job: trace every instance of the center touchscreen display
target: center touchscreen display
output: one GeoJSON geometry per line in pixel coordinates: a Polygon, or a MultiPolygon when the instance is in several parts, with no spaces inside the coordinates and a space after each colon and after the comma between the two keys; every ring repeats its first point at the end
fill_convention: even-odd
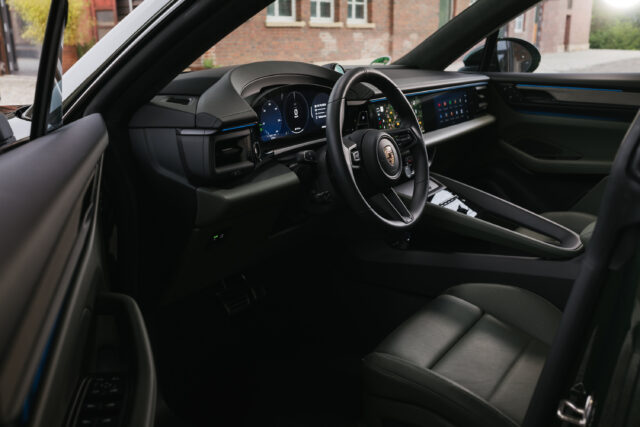
{"type": "Polygon", "coordinates": [[[436,116],[436,122],[439,128],[471,119],[470,114],[468,94],[467,91],[455,91],[443,94],[436,97],[432,101],[436,116]]]}
{"type": "MultiPolygon", "coordinates": [[[[393,106],[388,102],[376,102],[369,105],[369,113],[377,129],[395,129],[400,126],[400,122],[397,116],[397,114],[393,106]]],[[[420,126],[422,132],[425,132],[423,121],[422,101],[417,97],[409,98],[409,99],[420,126]]]]}

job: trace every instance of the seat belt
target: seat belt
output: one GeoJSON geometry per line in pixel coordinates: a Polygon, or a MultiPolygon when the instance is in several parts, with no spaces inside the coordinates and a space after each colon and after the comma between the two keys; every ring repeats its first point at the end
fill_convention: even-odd
{"type": "Polygon", "coordinates": [[[568,397],[560,401],[557,411],[557,416],[565,426],[589,426],[593,423],[609,427],[613,427],[621,412],[617,409],[630,399],[627,395],[633,392],[626,384],[625,380],[630,372],[633,383],[637,377],[640,364],[640,353],[634,355],[632,346],[634,333],[640,331],[640,305],[638,299],[640,288],[640,246],[638,242],[638,228],[623,235],[627,243],[620,246],[627,249],[618,252],[612,260],[612,271],[603,292],[589,341],[585,351],[573,385],[567,393],[568,397]]]}

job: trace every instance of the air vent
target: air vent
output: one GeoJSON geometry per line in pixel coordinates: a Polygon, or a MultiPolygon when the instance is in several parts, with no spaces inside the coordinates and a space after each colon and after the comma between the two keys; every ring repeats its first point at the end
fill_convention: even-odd
{"type": "Polygon", "coordinates": [[[242,140],[237,140],[234,139],[230,140],[218,141],[215,145],[215,166],[217,169],[227,167],[241,162],[246,159],[245,152],[242,146],[242,140]]]}
{"type": "Polygon", "coordinates": [[[214,146],[212,162],[214,174],[217,176],[230,176],[232,177],[241,175],[253,169],[254,165],[251,154],[251,139],[249,130],[242,130],[235,132],[225,133],[221,135],[215,135],[212,137],[214,146]]]}
{"type": "Polygon", "coordinates": [[[177,129],[183,164],[191,181],[196,184],[207,183],[222,179],[236,177],[244,174],[254,169],[254,164],[251,160],[251,141],[249,129],[219,134],[212,130],[194,129],[177,129]]]}
{"type": "Polygon", "coordinates": [[[477,112],[480,113],[486,111],[488,108],[488,86],[484,85],[485,86],[476,86],[477,112]]]}

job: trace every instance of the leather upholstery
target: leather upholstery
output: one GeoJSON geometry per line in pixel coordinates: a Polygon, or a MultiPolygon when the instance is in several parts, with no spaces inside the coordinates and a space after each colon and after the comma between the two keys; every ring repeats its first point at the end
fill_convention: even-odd
{"type": "MultiPolygon", "coordinates": [[[[597,217],[587,213],[572,211],[562,211],[558,212],[547,212],[540,215],[571,230],[580,235],[582,243],[586,246],[591,238],[597,217]]],[[[523,227],[521,227],[516,230],[521,233],[545,242],[553,243],[554,239],[523,227]]]]}
{"type": "Polygon", "coordinates": [[[560,320],[561,312],[549,302],[526,290],[508,286],[488,284],[467,284],[452,288],[429,303],[384,340],[374,352],[365,358],[365,402],[369,426],[384,426],[383,420],[392,420],[410,425],[456,426],[518,426],[522,421],[552,340],[560,320]]]}

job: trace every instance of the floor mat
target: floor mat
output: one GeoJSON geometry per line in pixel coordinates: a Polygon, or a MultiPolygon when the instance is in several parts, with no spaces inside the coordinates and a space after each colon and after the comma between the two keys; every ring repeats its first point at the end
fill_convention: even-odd
{"type": "Polygon", "coordinates": [[[204,293],[199,298],[157,314],[156,331],[163,336],[155,340],[161,348],[155,348],[161,388],[169,406],[195,426],[219,425],[223,426],[324,427],[356,427],[360,418],[361,396],[360,363],[362,355],[353,347],[353,333],[335,308],[327,310],[328,305],[320,301],[305,305],[291,304],[291,298],[302,300],[302,295],[274,296],[263,304],[237,316],[229,317],[213,293],[204,293]]]}

